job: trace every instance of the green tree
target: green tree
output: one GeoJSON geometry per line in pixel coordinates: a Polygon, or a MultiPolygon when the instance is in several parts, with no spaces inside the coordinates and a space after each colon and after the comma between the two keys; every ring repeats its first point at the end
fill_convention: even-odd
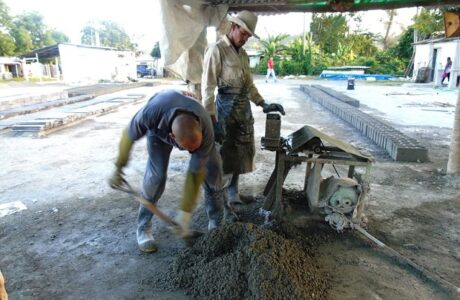
{"type": "Polygon", "coordinates": [[[1,0],[0,1],[0,29],[5,30],[5,29],[9,29],[11,26],[11,19],[12,19],[9,13],[9,7],[1,0]]]}
{"type": "Polygon", "coordinates": [[[159,42],[157,41],[154,46],[150,54],[152,57],[157,58],[161,58],[161,53],[160,49],[159,42]]]}
{"type": "Polygon", "coordinates": [[[96,45],[96,41],[95,37],[96,31],[95,27],[91,25],[87,25],[80,31],[81,35],[80,42],[84,45],[96,45]]]}
{"type": "Polygon", "coordinates": [[[344,40],[344,45],[348,45],[347,46],[351,52],[352,51],[357,56],[362,56],[367,57],[374,56],[378,52],[378,48],[376,47],[375,42],[376,36],[371,33],[354,33],[346,36],[344,40]]]}
{"type": "Polygon", "coordinates": [[[136,50],[128,35],[117,23],[110,21],[102,21],[101,24],[103,29],[100,33],[100,40],[101,44],[106,46],[115,48],[119,50],[136,50]]]}
{"type": "Polygon", "coordinates": [[[55,30],[50,30],[51,37],[55,44],[56,43],[67,43],[70,41],[69,37],[65,34],[59,31],[55,30]]]}
{"type": "Polygon", "coordinates": [[[114,48],[120,50],[131,50],[135,51],[136,46],[132,43],[130,38],[123,28],[113,21],[105,21],[101,21],[98,25],[87,24],[81,31],[81,44],[95,45],[97,37],[99,38],[100,46],[109,47],[114,48]]]}
{"type": "Polygon", "coordinates": [[[312,34],[313,41],[319,46],[321,50],[327,53],[336,53],[338,49],[339,45],[339,41],[344,40],[349,29],[345,15],[339,14],[313,14],[312,19],[310,26],[310,30],[312,34]]]}
{"type": "Polygon", "coordinates": [[[388,16],[388,20],[384,22],[385,26],[385,34],[383,39],[383,43],[384,49],[387,49],[389,46],[389,36],[390,30],[393,24],[394,18],[396,15],[397,17],[397,11],[393,9],[391,10],[386,10],[386,12],[388,16]]]}
{"type": "Polygon", "coordinates": [[[414,27],[410,26],[401,34],[396,44],[389,48],[388,50],[393,56],[398,57],[405,61],[407,64],[411,58],[413,51],[413,47],[412,45],[414,37],[414,27]]]}
{"type": "Polygon", "coordinates": [[[13,38],[10,35],[6,34],[0,32],[0,56],[10,56],[14,55],[16,46],[15,47],[15,42],[13,38]]]}
{"type": "Polygon", "coordinates": [[[279,34],[273,36],[269,35],[267,39],[261,40],[260,41],[261,44],[264,52],[264,56],[267,57],[273,57],[277,55],[279,55],[285,50],[285,46],[281,43],[290,35],[286,34],[279,34]]]}
{"type": "Polygon", "coordinates": [[[414,19],[414,29],[417,30],[419,39],[422,40],[431,38],[435,32],[442,31],[444,30],[443,15],[442,11],[438,9],[428,9],[422,8],[420,12],[414,19]]]}
{"type": "Polygon", "coordinates": [[[15,41],[16,47],[15,52],[19,54],[25,53],[30,51],[34,49],[34,46],[31,34],[30,33],[26,28],[22,27],[16,27],[11,30],[11,34],[15,41]]]}
{"type": "MultiPolygon", "coordinates": [[[[42,15],[36,12],[30,12],[19,16],[14,19],[14,26],[17,30],[15,31],[16,35],[18,33],[22,34],[23,31],[27,31],[29,33],[32,43],[34,49],[54,44],[51,34],[44,22],[42,15]]],[[[23,49],[19,48],[16,52],[23,52],[23,49]]],[[[13,34],[16,41],[17,37],[13,34]]]]}
{"type": "Polygon", "coordinates": [[[15,40],[11,37],[9,33],[12,25],[11,21],[11,17],[9,14],[9,9],[4,2],[0,0],[0,56],[10,56],[14,54],[15,46],[15,40]]]}
{"type": "Polygon", "coordinates": [[[283,64],[285,66],[296,65],[293,68],[297,69],[297,73],[306,74],[312,74],[312,69],[311,67],[313,55],[319,54],[319,49],[313,42],[311,33],[307,33],[304,38],[300,37],[295,39],[288,43],[285,48],[285,52],[289,57],[292,62],[283,64]],[[298,71],[301,70],[301,72],[298,71]]]}

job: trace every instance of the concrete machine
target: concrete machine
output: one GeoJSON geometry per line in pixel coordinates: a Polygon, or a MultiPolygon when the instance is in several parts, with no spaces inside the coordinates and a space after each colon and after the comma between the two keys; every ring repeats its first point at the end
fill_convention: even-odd
{"type": "Polygon", "coordinates": [[[374,161],[373,157],[363,153],[354,146],[329,136],[310,126],[304,126],[291,134],[286,138],[280,136],[281,118],[279,114],[267,114],[265,134],[261,141],[263,149],[276,152],[276,160],[274,169],[264,190],[265,200],[263,209],[270,212],[277,218],[295,222],[297,213],[301,215],[320,216],[334,229],[340,232],[348,228],[355,230],[374,243],[381,249],[401,263],[407,265],[433,282],[437,283],[458,298],[460,294],[460,288],[410,260],[379,240],[364,229],[367,222],[364,212],[369,192],[370,185],[369,181],[371,165],[374,161]],[[306,162],[305,176],[302,176],[303,186],[301,201],[303,206],[295,206],[284,199],[282,187],[288,174],[293,167],[306,162]]]}
{"type": "Polygon", "coordinates": [[[265,135],[261,141],[263,149],[276,152],[276,158],[275,167],[264,190],[265,201],[263,209],[271,211],[276,217],[282,217],[291,206],[282,198],[282,186],[290,170],[295,166],[306,163],[305,177],[303,179],[303,193],[306,200],[307,210],[314,215],[322,215],[332,228],[339,231],[365,223],[364,209],[369,189],[369,183],[370,171],[373,158],[369,155],[361,153],[356,147],[329,136],[310,126],[305,126],[291,134],[286,138],[280,136],[281,124],[281,117],[277,114],[268,114],[265,126],[265,135]],[[325,177],[325,173],[336,174],[325,177]],[[360,173],[358,169],[364,169],[360,173]]]}
{"type": "Polygon", "coordinates": [[[373,159],[370,155],[365,155],[351,145],[329,136],[310,126],[305,126],[294,132],[286,138],[280,136],[281,120],[279,114],[267,114],[265,134],[261,141],[263,149],[276,152],[276,160],[274,169],[264,190],[265,201],[263,209],[271,211],[276,217],[281,217],[292,208],[282,197],[282,186],[290,170],[295,166],[306,163],[306,169],[303,181],[303,193],[306,200],[307,210],[314,215],[323,215],[326,221],[337,231],[341,231],[347,228],[354,228],[354,225],[362,225],[366,220],[363,212],[366,202],[369,189],[370,170],[373,159]],[[327,173],[331,176],[325,177],[327,173]]]}

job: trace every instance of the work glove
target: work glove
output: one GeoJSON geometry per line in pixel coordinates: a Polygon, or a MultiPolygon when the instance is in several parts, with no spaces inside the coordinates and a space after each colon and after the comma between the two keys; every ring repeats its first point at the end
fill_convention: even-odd
{"type": "Polygon", "coordinates": [[[279,104],[275,103],[267,104],[269,103],[263,102],[262,106],[263,108],[263,112],[266,113],[275,112],[279,112],[283,115],[285,115],[285,112],[283,106],[279,104]]]}
{"type": "Polygon", "coordinates": [[[115,163],[115,171],[109,179],[109,186],[115,189],[118,189],[123,186],[124,181],[125,183],[124,174],[122,169],[128,162],[130,153],[133,143],[133,141],[129,138],[128,134],[127,129],[123,129],[122,136],[119,145],[119,151],[117,159],[115,163]]]}
{"type": "Polygon", "coordinates": [[[117,167],[109,180],[109,184],[111,188],[116,189],[120,189],[123,185],[125,181],[124,176],[124,174],[122,170],[118,168],[117,167]]]}
{"type": "Polygon", "coordinates": [[[196,205],[201,184],[204,182],[205,175],[205,171],[201,171],[194,173],[187,171],[183,195],[180,205],[180,209],[185,212],[191,213],[194,209],[196,205]]]}
{"type": "Polygon", "coordinates": [[[225,137],[225,130],[222,125],[222,123],[219,123],[215,115],[211,115],[211,121],[212,119],[214,133],[215,141],[216,142],[222,145],[225,137]]]}
{"type": "Polygon", "coordinates": [[[119,145],[119,151],[117,159],[115,163],[115,165],[119,171],[125,166],[126,166],[129,160],[129,157],[133,142],[130,137],[129,137],[127,128],[125,128],[122,133],[122,134],[119,145]]]}
{"type": "Polygon", "coordinates": [[[191,233],[190,228],[191,219],[192,217],[192,213],[183,211],[184,210],[178,210],[178,212],[174,220],[177,224],[178,226],[173,227],[173,233],[174,233],[176,237],[183,239],[189,237],[191,233]]]}
{"type": "Polygon", "coordinates": [[[215,123],[213,123],[214,134],[215,138],[215,142],[220,143],[218,144],[223,144],[223,142],[225,138],[225,132],[221,123],[217,122],[215,123]]]}

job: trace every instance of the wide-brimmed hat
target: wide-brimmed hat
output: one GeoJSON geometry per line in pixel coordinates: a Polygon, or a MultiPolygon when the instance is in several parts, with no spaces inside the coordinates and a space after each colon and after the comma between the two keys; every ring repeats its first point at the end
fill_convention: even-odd
{"type": "Polygon", "coordinates": [[[240,26],[249,33],[256,38],[259,39],[259,37],[255,34],[255,30],[257,22],[258,17],[253,13],[249,11],[245,10],[244,10],[240,12],[235,16],[231,16],[229,17],[229,21],[234,23],[240,26]]]}

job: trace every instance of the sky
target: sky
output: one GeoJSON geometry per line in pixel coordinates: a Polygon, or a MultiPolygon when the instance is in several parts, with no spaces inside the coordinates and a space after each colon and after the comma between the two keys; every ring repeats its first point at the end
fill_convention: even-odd
{"type": "MultiPolygon", "coordinates": [[[[10,15],[15,16],[25,12],[38,11],[44,18],[44,23],[48,26],[64,33],[71,39],[71,43],[80,44],[80,31],[89,22],[97,23],[102,20],[111,20],[120,25],[128,34],[133,42],[138,44],[140,49],[149,53],[156,41],[160,39],[159,25],[160,17],[158,0],[135,0],[125,1],[103,0],[81,0],[77,1],[55,0],[2,0],[10,9],[10,15]]],[[[302,33],[304,27],[308,28],[311,17],[310,13],[292,13],[280,15],[259,17],[256,33],[262,38],[266,38],[268,34],[273,35],[284,33],[295,35],[302,33]]],[[[363,17],[362,30],[384,34],[384,22],[386,14],[384,10],[360,12],[363,17]]],[[[399,34],[403,28],[411,24],[411,20],[416,12],[415,8],[398,9],[398,11],[392,31],[394,35],[399,34]]]]}

